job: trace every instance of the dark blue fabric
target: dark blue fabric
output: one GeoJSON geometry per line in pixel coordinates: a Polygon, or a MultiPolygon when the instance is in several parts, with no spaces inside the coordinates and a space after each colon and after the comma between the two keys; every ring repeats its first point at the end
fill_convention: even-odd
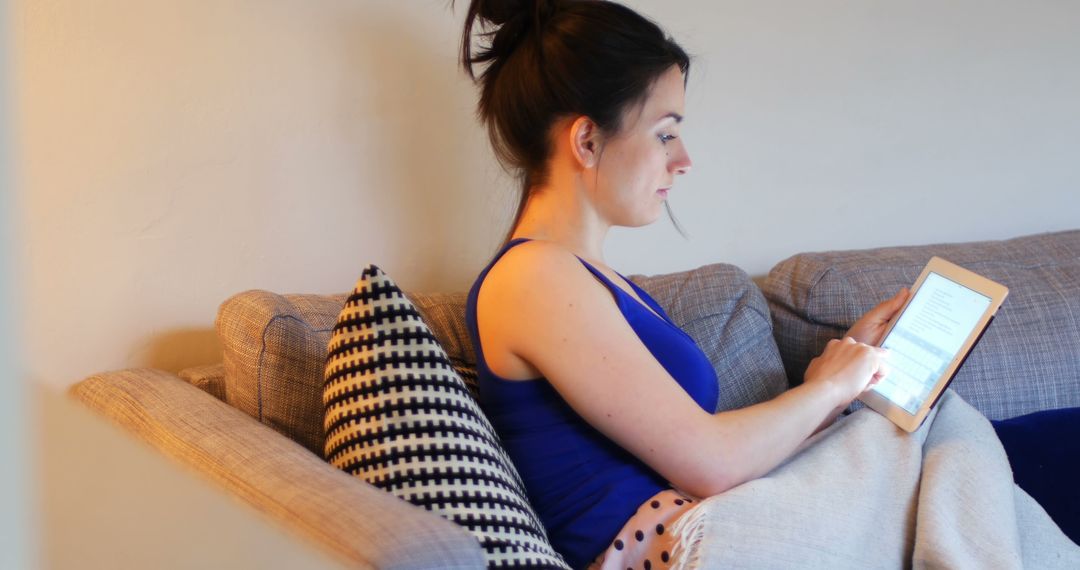
{"type": "MultiPolygon", "coordinates": [[[[476,354],[480,403],[522,477],[529,499],[543,522],[553,546],[574,569],[584,567],[605,549],[641,503],[671,485],[660,475],[585,422],[564,401],[544,377],[519,381],[503,379],[488,369],[479,340],[475,307],[480,286],[490,269],[508,249],[530,238],[517,238],[502,248],[478,277],[467,296],[466,321],[476,354]]],[[[588,263],[579,258],[586,268],[612,290],[621,313],[651,353],[700,407],[712,414],[719,396],[717,377],[709,361],[691,337],[674,324],[656,301],[620,274],[643,301],[661,317],[654,314],[588,263]]],[[[660,423],[664,418],[650,418],[660,423]]]]}
{"type": "Polygon", "coordinates": [[[1080,407],[1037,412],[1005,420],[991,421],[1008,456],[1016,483],[1039,503],[1066,534],[1076,543],[1080,545],[1080,407]]]}

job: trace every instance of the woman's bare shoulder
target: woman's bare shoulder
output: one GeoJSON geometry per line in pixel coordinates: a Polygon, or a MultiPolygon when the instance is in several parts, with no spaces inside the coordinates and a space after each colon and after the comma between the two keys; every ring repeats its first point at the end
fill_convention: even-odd
{"type": "Polygon", "coordinates": [[[549,286],[555,283],[564,282],[586,282],[588,275],[581,272],[582,265],[571,251],[555,243],[539,240],[532,240],[517,245],[506,251],[490,270],[482,286],[487,292],[501,291],[508,294],[525,293],[534,293],[538,285],[549,286]]]}
{"type": "Polygon", "coordinates": [[[536,369],[521,356],[535,343],[537,331],[558,329],[561,325],[557,308],[603,302],[605,291],[596,289],[597,283],[572,252],[555,243],[532,240],[512,247],[492,266],[482,284],[477,297],[477,315],[485,357],[490,368],[501,376],[511,378],[536,376],[536,369]]]}

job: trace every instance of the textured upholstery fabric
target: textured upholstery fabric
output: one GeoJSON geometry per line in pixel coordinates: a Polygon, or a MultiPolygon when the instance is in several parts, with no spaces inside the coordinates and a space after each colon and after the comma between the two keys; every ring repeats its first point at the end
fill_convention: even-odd
{"type": "Polygon", "coordinates": [[[337,313],[344,301],[344,296],[306,295],[281,295],[264,291],[249,291],[232,296],[221,305],[216,321],[216,328],[223,347],[223,359],[225,370],[225,402],[293,439],[317,455],[322,453],[321,402],[322,372],[326,346],[337,313]]]}
{"type": "MultiPolygon", "coordinates": [[[[326,349],[337,316],[345,301],[345,295],[282,295],[264,291],[253,290],[234,295],[221,304],[216,321],[217,332],[222,343],[225,375],[225,397],[224,401],[296,441],[317,455],[322,455],[324,438],[322,423],[323,410],[321,398],[326,349]]],[[[452,348],[451,361],[461,363],[463,350],[467,350],[471,361],[471,347],[466,334],[463,345],[459,335],[444,324],[459,310],[463,322],[464,295],[409,295],[443,345],[452,348]]],[[[463,370],[463,378],[475,385],[475,371],[463,370]]],[[[459,328],[464,335],[464,322],[459,328]]]]}
{"type": "Polygon", "coordinates": [[[779,347],[792,382],[799,382],[809,361],[822,351],[828,339],[840,337],[857,318],[903,286],[910,286],[934,254],[1008,286],[1011,292],[993,322],[951,385],[963,398],[991,419],[1009,418],[1038,410],[1080,406],[1080,230],[1019,237],[1008,240],[798,254],[781,262],[770,271],[763,288],[770,305],[779,347]]]}
{"type": "Polygon", "coordinates": [[[222,363],[213,364],[193,367],[182,370],[177,373],[179,377],[198,388],[220,400],[225,401],[225,380],[224,367],[222,363]]]}
{"type": "Polygon", "coordinates": [[[520,477],[476,401],[414,306],[388,276],[373,264],[365,269],[341,312],[328,346],[323,397],[325,405],[326,458],[331,464],[399,498],[443,516],[469,530],[483,547],[489,568],[569,568],[549,543],[544,527],[529,502],[520,477]]]}
{"type": "Polygon", "coordinates": [[[710,264],[689,271],[653,276],[632,275],[628,277],[652,296],[679,327],[689,334],[710,359],[720,384],[717,411],[736,409],[770,399],[788,388],[782,360],[773,336],[768,306],[763,294],[743,270],[731,264],[710,264]]]}
{"type": "MultiPolygon", "coordinates": [[[[345,295],[281,295],[264,291],[246,291],[223,302],[215,325],[224,349],[225,401],[319,454],[323,452],[322,402],[323,366],[332,327],[345,300],[345,295]]],[[[628,276],[658,301],[675,323],[692,336],[712,362],[720,382],[719,409],[733,409],[769,399],[787,388],[783,364],[773,338],[767,305],[759,289],[741,269],[728,264],[712,264],[688,271],[654,276],[628,276]]],[[[422,294],[405,292],[429,325],[463,380],[475,391],[475,357],[464,319],[466,293],[422,294]]]]}
{"type": "Polygon", "coordinates": [[[172,458],[200,472],[281,525],[322,545],[352,568],[451,568],[474,569],[483,566],[482,553],[474,538],[458,526],[348,476],[300,446],[235,409],[215,399],[173,375],[158,370],[128,370],[92,376],[71,388],[71,395],[172,458]]]}

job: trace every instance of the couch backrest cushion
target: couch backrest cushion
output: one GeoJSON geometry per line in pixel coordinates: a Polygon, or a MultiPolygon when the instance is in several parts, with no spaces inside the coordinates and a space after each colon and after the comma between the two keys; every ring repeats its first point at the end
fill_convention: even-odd
{"type": "Polygon", "coordinates": [[[1080,405],[1080,230],[1019,237],[1007,240],[797,254],[772,268],[763,286],[774,321],[775,336],[792,382],[799,382],[810,360],[821,352],[829,339],[840,337],[866,311],[904,286],[910,286],[934,254],[1008,286],[1011,292],[993,322],[956,377],[951,388],[991,419],[1007,418],[1039,410],[1080,405]]]}
{"type": "Polygon", "coordinates": [[[783,363],[772,333],[772,325],[767,303],[760,289],[743,270],[733,265],[717,263],[682,272],[652,276],[633,275],[628,277],[648,292],[679,327],[689,334],[710,359],[720,384],[717,411],[736,409],[771,399],[788,388],[783,363]]]}
{"type": "MultiPolygon", "coordinates": [[[[326,350],[334,323],[345,302],[346,295],[286,295],[254,290],[240,293],[223,302],[215,324],[224,349],[225,401],[321,455],[323,446],[321,393],[326,350]]],[[[708,355],[721,384],[718,410],[733,409],[773,398],[788,386],[782,361],[772,334],[772,325],[764,296],[743,270],[728,264],[713,264],[686,271],[653,276],[628,276],[658,301],[675,323],[688,333],[708,355]]],[[[406,292],[449,356],[454,368],[475,391],[475,357],[464,319],[466,292],[425,294],[406,292]]]]}
{"type": "MultiPolygon", "coordinates": [[[[324,446],[322,392],[325,360],[332,329],[345,302],[347,295],[280,294],[252,289],[230,297],[220,307],[216,321],[216,329],[223,346],[223,359],[225,371],[225,401],[321,456],[324,446]]],[[[410,294],[410,298],[432,328],[466,382],[475,386],[475,372],[472,365],[464,362],[461,357],[466,351],[471,355],[471,345],[466,334],[463,347],[461,337],[454,331],[452,314],[464,314],[465,294],[410,294]]]]}

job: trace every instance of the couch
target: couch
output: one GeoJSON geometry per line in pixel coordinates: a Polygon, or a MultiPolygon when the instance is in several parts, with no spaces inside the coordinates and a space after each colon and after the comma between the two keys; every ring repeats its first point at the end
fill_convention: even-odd
{"type": "MultiPolygon", "coordinates": [[[[322,385],[327,342],[346,295],[285,295],[264,291],[245,291],[222,303],[215,325],[223,347],[223,362],[173,373],[152,369],[131,369],[95,374],[70,388],[71,395],[177,461],[203,475],[290,530],[317,543],[350,568],[480,568],[486,563],[476,540],[461,527],[337,470],[322,459],[322,385]]],[[[738,267],[717,263],[678,273],[629,277],[649,292],[708,355],[721,382],[719,412],[768,399],[799,382],[808,362],[870,307],[912,282],[932,255],[940,256],[1008,285],[1012,291],[997,318],[956,378],[951,388],[990,419],[1008,418],[1035,411],[1080,406],[1080,229],[992,241],[797,254],[778,263],[759,285],[738,267]]],[[[459,375],[475,378],[475,362],[464,320],[465,292],[442,294],[406,292],[442,345],[459,375]]]]}

